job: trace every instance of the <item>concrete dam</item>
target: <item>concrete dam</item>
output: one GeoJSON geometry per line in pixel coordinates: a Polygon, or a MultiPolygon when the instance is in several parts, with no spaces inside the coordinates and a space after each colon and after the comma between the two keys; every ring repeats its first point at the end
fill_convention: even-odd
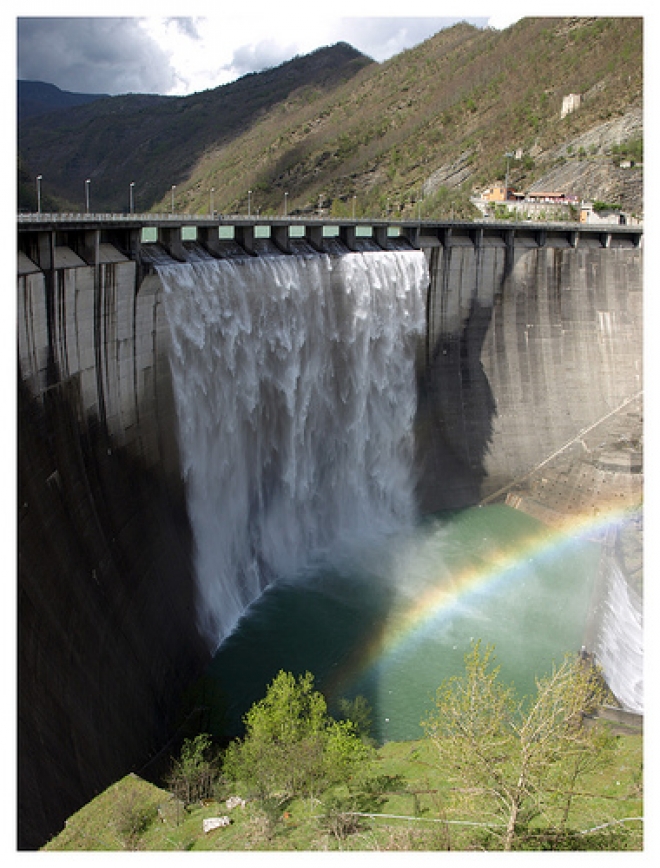
{"type": "MultiPolygon", "coordinates": [[[[321,547],[364,511],[385,522],[411,511],[430,513],[504,499],[547,520],[640,498],[639,450],[627,448],[642,410],[642,230],[638,227],[485,223],[378,223],[154,217],[24,215],[18,223],[18,842],[21,849],[36,849],[61,828],[66,818],[110,783],[159,754],[180,722],[181,699],[239,613],[277,573],[282,560],[308,545],[321,547]],[[200,585],[200,514],[219,517],[204,533],[229,557],[224,568],[237,576],[220,601],[200,585]],[[234,377],[233,391],[218,391],[214,369],[203,375],[190,363],[189,348],[206,340],[234,377]],[[195,465],[195,454],[206,448],[226,474],[220,495],[195,465]],[[212,396],[218,410],[210,425],[195,416],[195,394],[212,396]],[[615,421],[629,440],[609,450],[604,427],[615,421]],[[283,443],[301,444],[292,459],[283,443]],[[267,273],[274,288],[258,292],[267,273]],[[203,335],[196,316],[213,325],[203,335]],[[286,422],[312,418],[311,428],[286,422]],[[320,349],[329,331],[332,346],[320,349]]],[[[637,685],[641,604],[620,566],[603,570],[616,586],[617,645],[603,644],[601,627],[613,619],[610,609],[591,624],[592,648],[623,705],[639,711],[641,685],[637,685]]]]}

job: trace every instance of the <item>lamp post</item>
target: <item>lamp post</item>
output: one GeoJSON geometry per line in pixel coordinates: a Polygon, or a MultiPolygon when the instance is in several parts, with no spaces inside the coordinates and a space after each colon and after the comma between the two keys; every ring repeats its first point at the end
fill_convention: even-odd
{"type": "Polygon", "coordinates": [[[355,221],[356,215],[356,197],[355,194],[352,198],[352,217],[353,221],[355,221]]]}
{"type": "Polygon", "coordinates": [[[90,179],[86,179],[85,183],[86,205],[86,213],[89,213],[90,209],[90,183],[91,183],[90,179]]]}
{"type": "Polygon", "coordinates": [[[248,198],[247,203],[248,201],[247,208],[247,214],[249,218],[251,215],[251,199],[252,191],[248,189],[248,198]]]}
{"type": "Polygon", "coordinates": [[[504,197],[505,201],[508,201],[508,195],[509,173],[509,164],[510,160],[514,155],[508,151],[504,156],[506,157],[506,165],[505,182],[504,197]]]}
{"type": "Polygon", "coordinates": [[[135,182],[130,182],[129,189],[129,206],[130,214],[134,214],[134,192],[135,182]]]}
{"type": "Polygon", "coordinates": [[[210,211],[210,216],[213,217],[214,213],[214,196],[215,188],[211,186],[210,193],[210,201],[209,205],[210,211]]]}
{"type": "Polygon", "coordinates": [[[286,217],[288,212],[287,208],[288,204],[288,192],[284,192],[284,216],[286,217]]]}
{"type": "Polygon", "coordinates": [[[42,176],[41,174],[36,177],[37,187],[37,213],[41,214],[41,186],[42,176]]]}
{"type": "Polygon", "coordinates": [[[174,200],[176,185],[172,185],[171,188],[171,213],[174,214],[174,200]]]}

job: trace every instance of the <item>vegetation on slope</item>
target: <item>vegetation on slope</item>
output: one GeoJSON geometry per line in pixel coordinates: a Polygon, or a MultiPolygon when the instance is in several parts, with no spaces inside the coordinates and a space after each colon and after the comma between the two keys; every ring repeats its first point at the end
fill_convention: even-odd
{"type": "MultiPolygon", "coordinates": [[[[295,94],[242,136],[207,153],[178,192],[178,209],[201,213],[208,209],[208,189],[215,187],[215,208],[230,213],[247,211],[247,190],[251,190],[251,208],[267,213],[281,212],[286,192],[289,211],[319,211],[344,216],[403,214],[471,216],[468,198],[474,188],[482,188],[504,178],[506,153],[521,149],[522,159],[511,161],[511,185],[527,187],[556,164],[555,147],[604,122],[642,105],[641,22],[637,19],[525,19],[507,31],[481,30],[462,23],[381,65],[368,67],[339,89],[311,101],[295,94]],[[583,95],[581,109],[561,120],[562,97],[574,92],[583,95]]],[[[600,151],[589,156],[592,160],[604,158],[600,151]]]]}
{"type": "MultiPolygon", "coordinates": [[[[175,210],[206,214],[211,206],[223,213],[246,213],[249,199],[252,213],[281,213],[286,198],[288,210],[340,215],[470,216],[475,214],[468,201],[471,191],[504,180],[506,154],[520,150],[521,158],[511,160],[510,185],[525,189],[567,161],[577,169],[569,190],[580,196],[580,179],[596,162],[608,172],[597,183],[608,187],[607,195],[588,195],[600,199],[622,198],[616,191],[632,177],[613,165],[614,148],[625,148],[629,139],[641,140],[641,119],[584,150],[567,144],[593,129],[642,107],[642,18],[528,18],[501,32],[461,23],[380,65],[342,43],[216,89],[186,97],[120,96],[65,111],[43,123],[38,117],[21,124],[18,142],[23,159],[60,196],[82,203],[86,177],[92,180],[93,210],[127,210],[129,182],[136,181],[136,209],[170,211],[172,185],[176,185],[175,210]],[[581,107],[561,120],[562,98],[572,92],[582,95],[581,107]]],[[[631,210],[641,212],[641,181],[635,189],[631,210]]]]}
{"type": "MultiPolygon", "coordinates": [[[[297,678],[281,671],[262,699],[247,713],[245,737],[232,743],[220,757],[214,753],[209,736],[202,734],[185,742],[180,759],[174,760],[166,791],[130,774],[69,819],[64,830],[43,849],[52,850],[210,850],[620,850],[641,848],[641,737],[613,735],[602,723],[585,723],[584,717],[607,693],[592,668],[571,657],[538,684],[536,695],[519,703],[510,688],[500,683],[490,648],[475,643],[466,657],[465,675],[447,680],[438,690],[435,705],[424,724],[427,737],[416,743],[388,743],[377,750],[351,718],[337,721],[329,717],[323,696],[314,689],[310,673],[297,678]],[[223,823],[209,832],[204,823],[214,817],[223,823]]],[[[364,707],[348,704],[364,724],[364,707]]]]}
{"type": "Polygon", "coordinates": [[[350,46],[341,43],[294,59],[276,68],[245,76],[233,83],[186,97],[129,94],[97,100],[84,106],[28,119],[19,125],[18,135],[21,158],[61,197],[83,203],[85,179],[90,178],[94,209],[100,210],[127,210],[129,184],[135,181],[138,208],[146,210],[174,184],[179,184],[189,175],[195,163],[208,148],[230,141],[248,129],[266,112],[285,103],[291,93],[312,94],[331,89],[371,61],[350,46]]]}
{"type": "Polygon", "coordinates": [[[62,90],[55,85],[37,81],[19,80],[17,84],[18,94],[17,98],[18,122],[29,117],[61,110],[69,107],[86,104],[109,95],[106,94],[92,94],[74,93],[62,90]]]}

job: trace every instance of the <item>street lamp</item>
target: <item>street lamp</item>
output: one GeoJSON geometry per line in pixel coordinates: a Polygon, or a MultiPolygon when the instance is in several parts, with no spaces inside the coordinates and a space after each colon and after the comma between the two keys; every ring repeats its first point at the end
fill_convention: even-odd
{"type": "Polygon", "coordinates": [[[86,205],[86,212],[89,213],[90,209],[90,183],[91,183],[90,179],[86,179],[85,183],[86,205]]]}
{"type": "Polygon", "coordinates": [[[134,212],[134,192],[135,182],[130,182],[129,189],[129,209],[131,214],[135,213],[134,212]]]}
{"type": "Polygon", "coordinates": [[[37,187],[37,213],[41,214],[41,186],[42,176],[41,174],[36,177],[37,187]]]}
{"type": "Polygon", "coordinates": [[[214,212],[214,196],[215,188],[211,186],[210,193],[210,214],[213,218],[214,212]]]}
{"type": "Polygon", "coordinates": [[[248,217],[251,216],[251,199],[252,191],[248,189],[248,204],[247,211],[248,217]]]}
{"type": "Polygon", "coordinates": [[[354,195],[352,199],[352,218],[354,222],[356,215],[356,196],[354,195]]]}
{"type": "Polygon", "coordinates": [[[284,192],[284,215],[286,218],[288,211],[287,213],[288,196],[288,192],[284,192]]]}
{"type": "Polygon", "coordinates": [[[504,155],[506,158],[506,165],[505,182],[504,197],[505,201],[508,201],[508,195],[509,173],[509,162],[511,158],[513,158],[514,154],[509,152],[504,155]]]}
{"type": "Polygon", "coordinates": [[[172,185],[171,190],[171,213],[174,214],[174,192],[176,188],[176,185],[172,185]]]}

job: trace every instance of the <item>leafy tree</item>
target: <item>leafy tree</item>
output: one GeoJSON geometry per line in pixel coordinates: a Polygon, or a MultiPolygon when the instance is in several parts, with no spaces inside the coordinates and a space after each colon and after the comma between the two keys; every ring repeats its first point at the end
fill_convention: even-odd
{"type": "Polygon", "coordinates": [[[503,848],[511,850],[517,835],[552,802],[552,795],[558,785],[567,786],[563,822],[568,818],[570,803],[578,779],[608,760],[602,734],[597,728],[584,726],[583,716],[604,700],[607,692],[591,666],[569,655],[549,676],[537,680],[536,695],[519,703],[512,687],[502,685],[498,679],[499,667],[494,665],[492,645],[482,651],[480,642],[475,642],[465,658],[466,675],[448,679],[438,688],[434,709],[421,724],[436,748],[440,762],[450,776],[473,794],[480,796],[504,826],[503,848]]]}
{"type": "Polygon", "coordinates": [[[174,761],[168,780],[168,786],[175,796],[187,805],[199,800],[212,796],[214,783],[217,776],[217,771],[211,755],[211,736],[203,732],[191,739],[185,739],[182,748],[180,758],[174,761]]]}
{"type": "Polygon", "coordinates": [[[325,699],[313,686],[313,676],[308,672],[296,678],[290,673],[280,671],[269,687],[265,697],[253,705],[245,716],[246,736],[230,744],[224,756],[223,771],[228,778],[240,781],[251,787],[262,800],[278,792],[283,798],[301,795],[314,796],[332,783],[345,780],[370,757],[369,748],[363,743],[351,721],[335,721],[329,716],[325,699]]]}

